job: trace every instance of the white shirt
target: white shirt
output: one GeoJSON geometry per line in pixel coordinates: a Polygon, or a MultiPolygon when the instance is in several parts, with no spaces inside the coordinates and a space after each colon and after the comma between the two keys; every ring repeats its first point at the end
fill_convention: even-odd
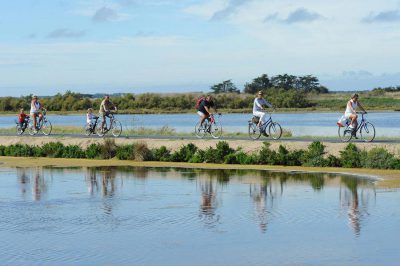
{"type": "Polygon", "coordinates": [[[40,111],[41,105],[37,100],[34,104],[33,100],[31,103],[31,106],[30,113],[38,113],[40,111]]]}
{"type": "MultiPolygon", "coordinates": [[[[350,100],[351,106],[354,111],[358,108],[358,102],[354,102],[353,100],[350,100]]],[[[351,108],[350,109],[347,103],[346,107],[346,111],[344,112],[350,114],[354,112],[352,111],[351,108]]]]}
{"type": "Polygon", "coordinates": [[[263,110],[263,105],[267,105],[268,107],[272,108],[273,106],[263,98],[255,98],[253,106],[253,113],[256,112],[262,112],[263,110]]]}
{"type": "Polygon", "coordinates": [[[91,124],[94,117],[94,114],[92,113],[87,113],[87,123],[90,124],[91,124]]]}

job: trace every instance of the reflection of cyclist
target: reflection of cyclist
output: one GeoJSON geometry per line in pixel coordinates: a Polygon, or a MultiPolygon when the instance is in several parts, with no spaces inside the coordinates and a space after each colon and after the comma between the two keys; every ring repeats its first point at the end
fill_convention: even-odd
{"type": "Polygon", "coordinates": [[[204,121],[204,120],[209,118],[211,113],[210,109],[212,108],[216,111],[214,112],[218,112],[215,106],[215,104],[211,95],[207,95],[204,99],[202,99],[198,106],[197,113],[200,117],[200,126],[202,126],[204,121]]]}
{"type": "Polygon", "coordinates": [[[115,109],[113,110],[117,111],[117,107],[110,101],[110,99],[109,95],[105,95],[103,100],[100,105],[99,115],[102,117],[102,128],[103,130],[105,125],[106,119],[106,117],[110,117],[109,115],[111,111],[111,109],[115,109]]]}
{"type": "Polygon", "coordinates": [[[43,107],[38,100],[38,97],[34,95],[32,98],[31,105],[30,114],[33,120],[33,126],[36,131],[37,127],[37,120],[36,122],[37,117],[39,117],[39,121],[38,122],[40,123],[43,117],[41,110],[44,109],[43,107]]]}
{"type": "MultiPolygon", "coordinates": [[[[352,95],[350,100],[348,102],[346,107],[345,116],[346,118],[351,120],[351,123],[349,127],[351,129],[357,129],[357,125],[358,125],[357,121],[358,115],[356,114],[356,110],[358,107],[363,110],[362,111],[366,112],[364,108],[362,107],[360,102],[358,101],[359,95],[356,93],[352,95]]],[[[353,132],[353,135],[355,135],[355,132],[353,132]]]]}
{"type": "Polygon", "coordinates": [[[271,104],[263,98],[263,92],[261,91],[259,91],[254,101],[253,108],[253,115],[258,117],[260,118],[257,126],[259,126],[259,127],[264,123],[266,122],[265,119],[266,112],[264,107],[265,105],[271,108],[273,108],[272,104],[271,104]]]}

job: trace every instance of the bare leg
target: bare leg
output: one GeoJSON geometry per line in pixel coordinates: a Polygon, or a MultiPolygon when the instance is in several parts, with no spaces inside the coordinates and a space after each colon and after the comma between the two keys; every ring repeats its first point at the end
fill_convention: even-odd
{"type": "Polygon", "coordinates": [[[33,125],[34,129],[36,129],[37,123],[36,119],[37,115],[35,114],[32,115],[33,119],[33,125]]]}

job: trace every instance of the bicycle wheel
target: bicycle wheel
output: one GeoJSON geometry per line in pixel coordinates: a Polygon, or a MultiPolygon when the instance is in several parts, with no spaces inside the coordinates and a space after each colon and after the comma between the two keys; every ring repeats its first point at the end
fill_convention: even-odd
{"type": "Polygon", "coordinates": [[[213,138],[217,139],[221,137],[222,133],[222,125],[220,123],[216,122],[214,122],[214,123],[210,125],[210,133],[213,138]]]}
{"type": "Polygon", "coordinates": [[[33,122],[29,122],[28,127],[28,134],[32,136],[35,136],[33,135],[37,134],[37,132],[34,127],[33,124],[33,122]]]}
{"type": "Polygon", "coordinates": [[[92,133],[91,126],[90,126],[87,124],[85,124],[83,128],[83,131],[86,136],[90,136],[92,133]]]}
{"type": "Polygon", "coordinates": [[[122,125],[120,121],[116,120],[114,120],[111,126],[111,132],[114,137],[119,137],[121,135],[122,131],[122,125]]]}
{"type": "Polygon", "coordinates": [[[206,132],[205,128],[206,128],[208,124],[206,123],[208,122],[204,121],[202,126],[201,127],[200,122],[197,123],[195,127],[195,135],[199,138],[203,138],[206,132]]]}
{"type": "Polygon", "coordinates": [[[342,142],[347,142],[351,140],[353,135],[352,136],[352,131],[353,131],[351,128],[350,130],[348,126],[345,127],[340,127],[338,128],[338,132],[339,138],[340,138],[342,142]]]}
{"type": "Polygon", "coordinates": [[[24,131],[19,125],[16,125],[16,129],[17,135],[22,135],[24,131]]]}
{"type": "Polygon", "coordinates": [[[52,130],[52,125],[50,121],[46,120],[42,122],[41,131],[43,134],[47,136],[51,134],[52,130]]]}
{"type": "Polygon", "coordinates": [[[361,139],[367,142],[372,142],[375,137],[375,129],[372,123],[368,122],[367,122],[361,127],[360,131],[361,139]]]}
{"type": "Polygon", "coordinates": [[[254,140],[256,140],[260,138],[261,134],[261,133],[260,129],[256,123],[250,122],[249,121],[248,129],[249,137],[254,140]]]}
{"type": "Polygon", "coordinates": [[[273,139],[278,140],[282,135],[282,129],[279,123],[275,122],[272,122],[269,127],[269,134],[273,139]]]}
{"type": "Polygon", "coordinates": [[[103,137],[105,135],[106,131],[102,126],[102,124],[100,121],[97,125],[95,131],[96,129],[96,133],[99,137],[103,137]]]}

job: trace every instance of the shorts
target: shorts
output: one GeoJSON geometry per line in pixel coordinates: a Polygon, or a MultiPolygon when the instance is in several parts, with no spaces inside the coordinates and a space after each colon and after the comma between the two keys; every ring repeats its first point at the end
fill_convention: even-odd
{"type": "Polygon", "coordinates": [[[347,119],[351,119],[349,118],[351,114],[352,115],[354,114],[352,113],[348,113],[347,111],[344,115],[347,119]]]}
{"type": "Polygon", "coordinates": [[[199,111],[197,111],[197,114],[200,116],[206,116],[203,112],[199,111]]]}

